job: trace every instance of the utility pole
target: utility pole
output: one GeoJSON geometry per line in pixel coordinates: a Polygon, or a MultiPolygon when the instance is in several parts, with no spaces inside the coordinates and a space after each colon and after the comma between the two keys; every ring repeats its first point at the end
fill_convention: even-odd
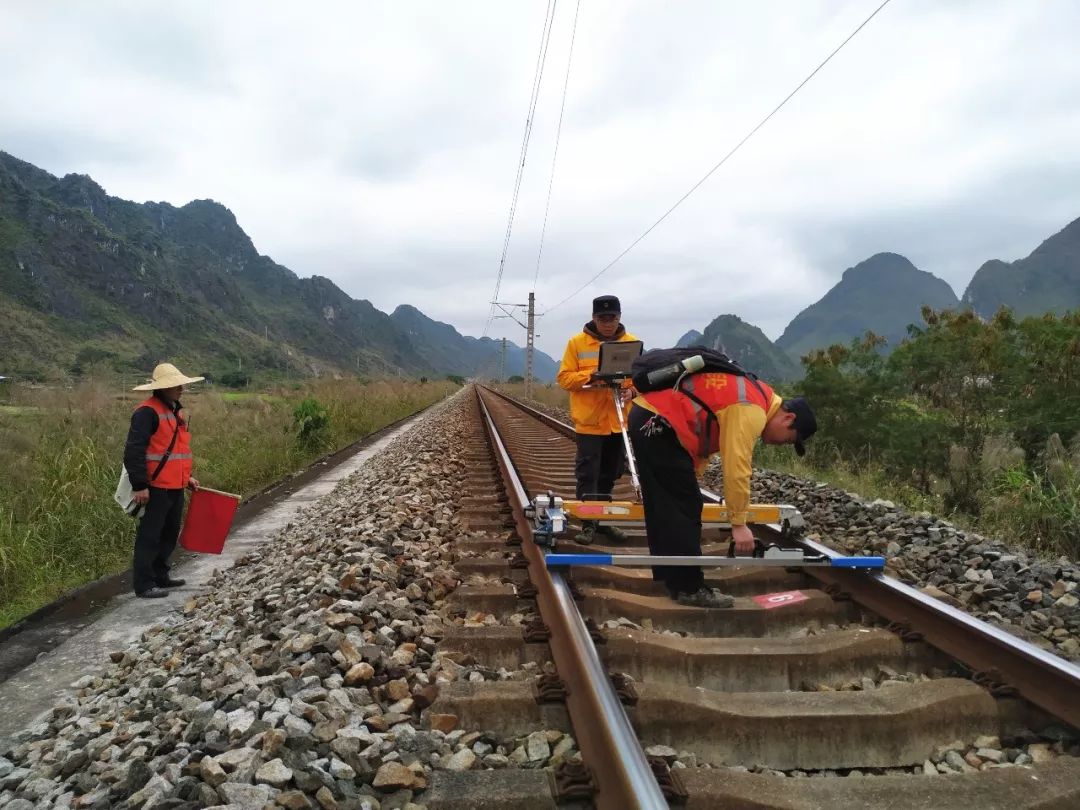
{"type": "Polygon", "coordinates": [[[507,339],[504,336],[501,340],[501,351],[498,382],[505,382],[506,378],[507,339]]]}
{"type": "Polygon", "coordinates": [[[527,399],[532,399],[533,362],[535,333],[535,293],[530,291],[528,301],[527,330],[526,365],[525,382],[526,389],[525,394],[527,399]]]}
{"type": "Polygon", "coordinates": [[[535,293],[529,292],[528,304],[515,304],[493,301],[492,304],[500,309],[504,314],[496,317],[509,317],[525,329],[527,334],[526,345],[526,365],[525,374],[526,398],[532,398],[532,386],[534,351],[535,335],[535,293]],[[514,313],[512,309],[521,309],[527,312],[526,322],[522,322],[514,313]]]}

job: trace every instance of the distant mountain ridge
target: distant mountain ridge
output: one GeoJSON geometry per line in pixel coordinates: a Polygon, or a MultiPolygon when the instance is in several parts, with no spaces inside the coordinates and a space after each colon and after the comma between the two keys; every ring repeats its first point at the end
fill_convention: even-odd
{"type": "Polygon", "coordinates": [[[986,262],[976,272],[963,295],[962,302],[982,317],[989,318],[1002,306],[1008,306],[1018,316],[1039,315],[1048,312],[1058,314],[1080,308],[1080,219],[1076,219],[1056,234],[1045,240],[1027,257],[1010,263],[995,259],[986,262]]]}
{"type": "Polygon", "coordinates": [[[717,317],[701,332],[690,330],[681,337],[676,345],[680,347],[688,347],[698,345],[723,351],[745,368],[769,382],[776,383],[793,380],[801,376],[799,365],[782,351],[757,327],[732,314],[725,314],[717,317]]]}
{"type": "MultiPolygon", "coordinates": [[[[501,341],[469,337],[405,304],[388,316],[366,300],[355,300],[325,277],[302,278],[258,251],[229,209],[211,200],[196,200],[179,207],[159,202],[136,203],[110,196],[87,175],[70,174],[60,178],[0,151],[0,374],[61,377],[97,364],[143,373],[163,357],[200,371],[266,369],[295,374],[360,373],[371,375],[495,374],[500,367],[501,341]]],[[[822,298],[797,314],[774,345],[760,330],[730,314],[718,317],[702,332],[688,330],[678,345],[719,344],[765,378],[784,379],[799,375],[776,349],[795,361],[807,351],[875,332],[895,346],[905,337],[908,324],[919,323],[923,304],[939,309],[969,306],[986,318],[1005,305],[1021,316],[1080,309],[1080,222],[1079,218],[1039,245],[1028,257],[1011,262],[990,260],[978,269],[960,300],[947,283],[895,253],[879,253],[853,266],[822,298]]],[[[505,374],[524,373],[524,349],[508,342],[505,374]]],[[[538,350],[534,373],[543,380],[553,379],[558,362],[538,350]]]]}
{"type": "Polygon", "coordinates": [[[703,335],[703,345],[722,350],[748,370],[753,372],[766,381],[779,382],[793,380],[801,376],[801,367],[773,343],[760,328],[744,321],[731,313],[715,318],[705,329],[703,335]]]}
{"type": "Polygon", "coordinates": [[[696,330],[688,330],[677,342],[675,347],[688,347],[694,345],[703,345],[702,342],[704,338],[703,334],[696,330]]]}
{"type": "MultiPolygon", "coordinates": [[[[60,178],[0,151],[0,371],[36,376],[59,376],[96,362],[144,373],[163,357],[188,368],[214,372],[231,368],[278,370],[284,373],[360,372],[366,374],[472,374],[498,365],[495,341],[464,337],[445,323],[439,341],[468,348],[457,355],[431,343],[430,329],[410,334],[397,321],[365,300],[354,300],[326,277],[303,278],[258,252],[229,209],[212,200],[196,200],[178,208],[166,203],[136,203],[110,196],[88,176],[73,174],[60,178]]],[[[537,351],[537,377],[552,379],[554,360],[537,351]]]]}
{"type": "MultiPolygon", "coordinates": [[[[496,375],[501,364],[502,340],[488,337],[477,338],[461,335],[451,325],[433,320],[411,305],[399,305],[391,315],[391,319],[421,350],[425,359],[450,373],[465,375],[479,372],[491,376],[496,375]]],[[[524,375],[526,363],[526,350],[507,340],[505,376],[524,375]]],[[[553,380],[558,370],[558,363],[545,353],[535,350],[533,375],[535,379],[553,380]]]]}
{"type": "Polygon", "coordinates": [[[869,331],[886,338],[890,346],[895,346],[906,336],[908,325],[921,322],[921,308],[926,304],[936,309],[956,308],[960,302],[950,286],[940,278],[917,268],[906,258],[894,253],[879,253],[846,270],[841,279],[819,300],[796,315],[776,342],[777,346],[796,359],[813,349],[826,347],[835,343],[845,344],[869,331]]]}

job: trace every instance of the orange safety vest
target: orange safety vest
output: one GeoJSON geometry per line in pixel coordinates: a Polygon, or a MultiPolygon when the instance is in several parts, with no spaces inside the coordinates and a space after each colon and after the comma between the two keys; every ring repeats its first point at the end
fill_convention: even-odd
{"type": "MultiPolygon", "coordinates": [[[[670,423],[683,447],[696,461],[708,458],[719,450],[720,437],[717,420],[709,416],[697,401],[676,389],[665,389],[640,395],[650,409],[662,416],[670,423]]],[[[743,376],[724,373],[699,373],[685,377],[680,388],[691,393],[700,400],[714,413],[732,405],[749,404],[760,408],[767,413],[774,395],[772,388],[764,382],[750,380],[743,376]]]]}
{"type": "Polygon", "coordinates": [[[150,486],[165,489],[182,489],[186,487],[191,476],[193,463],[190,447],[190,433],[183,419],[177,420],[177,415],[159,398],[152,396],[141,403],[139,407],[151,407],[156,413],[159,420],[158,428],[151,437],[146,452],[147,476],[150,486]],[[172,450],[156,478],[151,479],[168,450],[172,443],[172,450]],[[173,444],[173,435],[178,429],[176,440],[173,444]]]}

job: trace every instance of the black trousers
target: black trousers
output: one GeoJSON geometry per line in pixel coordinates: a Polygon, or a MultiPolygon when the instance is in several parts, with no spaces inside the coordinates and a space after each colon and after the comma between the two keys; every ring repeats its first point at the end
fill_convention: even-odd
{"type": "Polygon", "coordinates": [[[175,547],[179,536],[184,502],[184,490],[150,487],[150,498],[139,524],[136,536],[133,559],[134,589],[136,593],[141,593],[166,580],[169,573],[169,558],[175,547]]]}
{"type": "MultiPolygon", "coordinates": [[[[629,434],[637,465],[642,494],[649,551],[654,555],[701,555],[701,513],[703,502],[691,455],[682,447],[673,429],[662,418],[635,404],[629,414],[629,434]]],[[[653,579],[664,582],[673,597],[681,593],[692,593],[704,586],[704,576],[701,567],[669,566],[653,566],[653,579]]]]}
{"type": "Polygon", "coordinates": [[[622,435],[618,433],[603,435],[595,435],[576,433],[577,450],[575,464],[576,496],[579,501],[595,494],[610,495],[616,481],[623,473],[625,454],[622,435]]]}

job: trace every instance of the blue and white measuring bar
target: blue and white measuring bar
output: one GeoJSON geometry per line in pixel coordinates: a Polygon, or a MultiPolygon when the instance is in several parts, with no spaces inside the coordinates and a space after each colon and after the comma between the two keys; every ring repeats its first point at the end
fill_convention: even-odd
{"type": "Polygon", "coordinates": [[[710,556],[684,556],[601,554],[565,554],[549,553],[545,557],[547,567],[594,566],[638,567],[669,566],[694,566],[706,568],[727,567],[823,567],[859,569],[884,569],[886,558],[879,556],[855,556],[830,558],[823,555],[744,557],[710,556]]]}

